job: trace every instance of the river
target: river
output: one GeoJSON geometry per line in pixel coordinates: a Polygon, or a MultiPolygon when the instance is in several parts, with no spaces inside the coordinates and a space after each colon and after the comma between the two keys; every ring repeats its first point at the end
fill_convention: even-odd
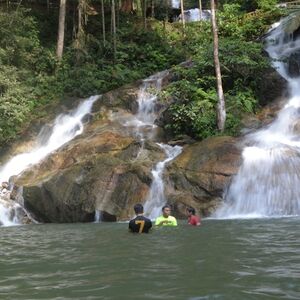
{"type": "Polygon", "coordinates": [[[127,223],[53,224],[29,225],[23,226],[1,227],[0,242],[0,299],[28,300],[33,299],[50,299],[54,300],[77,299],[187,299],[191,300],[210,299],[300,299],[300,217],[296,218],[278,218],[239,220],[223,220],[205,219],[201,227],[190,227],[182,220],[177,228],[156,228],[149,234],[130,234],[127,230],[127,223]]]}

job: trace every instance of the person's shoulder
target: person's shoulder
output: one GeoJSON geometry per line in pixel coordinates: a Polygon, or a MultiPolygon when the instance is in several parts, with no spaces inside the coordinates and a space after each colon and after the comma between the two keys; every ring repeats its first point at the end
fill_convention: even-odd
{"type": "Polygon", "coordinates": [[[152,222],[150,221],[152,220],[148,218],[144,216],[144,218],[143,216],[144,220],[152,222]]]}
{"type": "Polygon", "coordinates": [[[169,216],[169,219],[174,220],[175,220],[177,219],[173,216],[169,216]]]}

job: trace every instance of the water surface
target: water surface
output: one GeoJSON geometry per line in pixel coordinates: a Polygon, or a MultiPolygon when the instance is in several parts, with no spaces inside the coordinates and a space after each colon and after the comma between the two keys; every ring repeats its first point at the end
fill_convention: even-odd
{"type": "Polygon", "coordinates": [[[176,228],[159,228],[148,234],[141,235],[127,233],[127,223],[76,224],[54,224],[0,227],[0,299],[28,300],[33,299],[191,299],[300,299],[300,218],[281,218],[275,219],[240,220],[204,220],[203,226],[197,228],[188,226],[182,223],[176,228]]]}

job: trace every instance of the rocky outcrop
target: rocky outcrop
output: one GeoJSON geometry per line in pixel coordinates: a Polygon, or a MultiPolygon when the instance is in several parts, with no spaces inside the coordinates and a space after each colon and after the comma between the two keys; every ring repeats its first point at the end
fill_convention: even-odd
{"type": "MultiPolygon", "coordinates": [[[[35,220],[42,222],[82,222],[93,221],[98,211],[103,221],[127,220],[133,216],[132,208],[135,203],[145,201],[153,179],[151,171],[158,162],[164,159],[165,155],[161,148],[152,139],[142,142],[131,125],[125,126],[132,118],[137,109],[138,83],[105,94],[95,102],[91,113],[85,117],[85,125],[84,132],[73,140],[50,155],[39,164],[29,169],[15,179],[14,199],[22,204],[35,220]]],[[[169,164],[164,174],[166,199],[174,208],[174,212],[177,217],[183,217],[186,206],[193,206],[205,216],[209,215],[221,202],[223,193],[239,166],[241,150],[237,139],[230,137],[214,137],[201,142],[196,142],[190,139],[184,139],[181,143],[184,147],[182,154],[169,164]]],[[[166,73],[163,84],[172,79],[172,75],[166,73]]],[[[22,145],[18,144],[16,149],[22,149],[22,145]]],[[[50,123],[45,128],[51,129],[50,123]]]]}
{"type": "MultiPolygon", "coordinates": [[[[149,159],[138,160],[138,153],[141,149],[141,145],[132,137],[124,136],[107,128],[100,130],[98,126],[98,132],[87,128],[87,132],[58,151],[54,153],[41,163],[23,174],[15,181],[15,186],[23,186],[24,207],[30,211],[36,220],[43,222],[78,222],[93,221],[97,210],[103,212],[107,215],[116,216],[119,220],[131,218],[133,204],[138,202],[145,198],[151,183],[151,170],[154,162],[160,160],[163,156],[161,150],[157,145],[150,142],[146,143],[142,151],[149,159]]],[[[97,126],[93,123],[91,127],[97,126]]]]}
{"type": "Polygon", "coordinates": [[[194,207],[204,215],[207,216],[211,214],[222,201],[222,196],[230,181],[232,175],[236,174],[241,162],[241,150],[237,139],[230,137],[216,137],[207,139],[205,141],[186,146],[183,151],[168,168],[169,183],[167,187],[166,193],[169,200],[176,208],[178,217],[183,216],[186,207],[190,206],[194,207]]]}
{"type": "MultiPolygon", "coordinates": [[[[23,203],[26,210],[31,212],[32,217],[36,220],[42,222],[79,222],[94,221],[96,211],[100,212],[103,221],[120,220],[128,220],[133,214],[132,208],[135,203],[145,201],[151,185],[152,179],[151,171],[158,162],[164,159],[165,155],[162,150],[156,143],[149,140],[142,145],[133,128],[124,126],[124,123],[132,118],[135,104],[129,104],[136,101],[137,91],[131,88],[126,87],[117,91],[108,93],[95,102],[92,113],[86,117],[86,123],[84,132],[66,145],[53,153],[41,162],[14,179],[15,183],[14,198],[18,201],[23,203]]],[[[240,150],[235,146],[236,140],[228,137],[219,137],[185,145],[183,153],[169,166],[165,173],[167,201],[174,206],[176,217],[182,217],[186,206],[193,206],[201,211],[203,215],[209,215],[221,201],[222,194],[232,175],[236,172],[238,165],[240,150]]]]}

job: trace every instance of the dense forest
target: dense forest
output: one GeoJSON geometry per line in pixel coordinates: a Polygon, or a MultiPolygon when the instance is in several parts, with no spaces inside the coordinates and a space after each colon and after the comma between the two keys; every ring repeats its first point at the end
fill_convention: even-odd
{"type": "MultiPolygon", "coordinates": [[[[172,8],[171,2],[166,0],[40,0],[1,0],[0,8],[0,144],[4,145],[17,138],[32,119],[47,114],[46,105],[55,104],[67,98],[88,96],[102,93],[174,66],[179,79],[162,92],[162,99],[172,99],[172,103],[168,111],[168,123],[164,125],[171,135],[187,134],[197,139],[202,139],[219,133],[216,123],[217,94],[213,52],[213,36],[210,21],[184,22],[184,18],[179,18],[181,8],[172,8]],[[192,60],[192,68],[183,68],[178,66],[182,61],[192,60]],[[65,10],[61,8],[65,4],[65,10]]],[[[263,48],[262,37],[273,22],[278,20],[286,12],[276,6],[277,0],[222,0],[216,1],[219,44],[219,55],[227,114],[225,134],[237,134],[243,113],[254,113],[259,107],[263,84],[262,78],[270,64],[263,48]]],[[[200,7],[204,10],[210,9],[212,0],[183,0],[180,6],[185,9],[200,7]]]]}

